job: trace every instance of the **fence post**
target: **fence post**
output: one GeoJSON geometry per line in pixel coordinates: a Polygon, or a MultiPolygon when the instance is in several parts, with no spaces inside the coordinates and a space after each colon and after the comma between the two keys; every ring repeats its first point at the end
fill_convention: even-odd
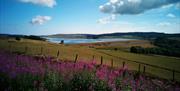
{"type": "Polygon", "coordinates": [[[113,58],[111,61],[111,66],[113,69],[113,58]]]}
{"type": "MultiPolygon", "coordinates": [[[[125,69],[123,72],[123,79],[125,77],[126,71],[125,69]]],[[[123,70],[125,66],[125,61],[123,61],[123,70]]]]}
{"type": "Polygon", "coordinates": [[[173,70],[173,79],[172,79],[174,82],[175,78],[175,70],[173,70]]]}
{"type": "Polygon", "coordinates": [[[103,63],[103,57],[101,55],[101,66],[103,63]]]}
{"type": "Polygon", "coordinates": [[[123,69],[125,65],[125,64],[124,60],[123,63],[123,69]]]}
{"type": "Polygon", "coordinates": [[[78,58],[78,54],[76,54],[74,62],[76,63],[78,58]]]}
{"type": "Polygon", "coordinates": [[[94,61],[95,57],[93,54],[92,61],[94,61]]]}
{"type": "Polygon", "coordinates": [[[141,65],[139,64],[138,71],[140,74],[140,69],[141,65]]]}
{"type": "Polygon", "coordinates": [[[59,49],[57,53],[57,59],[59,56],[59,49]]]}
{"type": "Polygon", "coordinates": [[[144,65],[143,72],[144,74],[146,69],[144,65]]]}

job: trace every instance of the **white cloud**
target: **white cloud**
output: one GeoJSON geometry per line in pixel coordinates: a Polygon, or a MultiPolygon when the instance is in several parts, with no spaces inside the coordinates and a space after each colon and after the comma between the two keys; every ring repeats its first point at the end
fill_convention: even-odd
{"type": "Polygon", "coordinates": [[[57,0],[19,0],[22,2],[26,3],[30,3],[39,5],[46,6],[52,8],[57,4],[56,1],[57,0]]]}
{"type": "Polygon", "coordinates": [[[167,8],[170,8],[174,6],[174,4],[171,4],[167,5],[161,7],[165,9],[167,8]]]}
{"type": "Polygon", "coordinates": [[[117,0],[110,0],[111,3],[117,3],[119,1],[117,0]]]}
{"type": "Polygon", "coordinates": [[[163,7],[168,5],[180,3],[180,0],[109,0],[109,2],[108,2],[103,5],[102,5],[99,7],[100,11],[105,12],[103,13],[119,14],[139,14],[152,9],[163,7]]]}
{"type": "Polygon", "coordinates": [[[43,16],[37,15],[39,16],[34,17],[31,21],[30,23],[34,25],[41,25],[48,21],[50,21],[52,18],[49,16],[43,16]]]}
{"type": "Polygon", "coordinates": [[[170,13],[166,15],[168,16],[166,17],[175,18],[176,16],[174,14],[170,13]]]}
{"type": "Polygon", "coordinates": [[[101,24],[106,24],[110,23],[110,22],[115,20],[116,19],[116,15],[112,14],[111,16],[105,17],[98,20],[97,22],[101,24]]]}
{"type": "Polygon", "coordinates": [[[168,22],[162,22],[156,25],[158,26],[162,26],[162,27],[166,26],[170,26],[172,24],[168,22]]]}

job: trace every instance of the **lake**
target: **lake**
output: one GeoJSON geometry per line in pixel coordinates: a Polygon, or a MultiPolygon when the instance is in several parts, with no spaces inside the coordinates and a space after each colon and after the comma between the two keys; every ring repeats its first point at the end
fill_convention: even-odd
{"type": "Polygon", "coordinates": [[[74,44],[87,43],[91,43],[104,42],[108,42],[119,41],[123,41],[134,40],[136,39],[132,39],[118,38],[114,38],[106,39],[108,38],[104,39],[86,39],[72,38],[57,38],[43,37],[44,38],[48,39],[46,40],[53,43],[60,43],[62,39],[63,41],[64,39],[64,43],[67,44],[74,44]]]}

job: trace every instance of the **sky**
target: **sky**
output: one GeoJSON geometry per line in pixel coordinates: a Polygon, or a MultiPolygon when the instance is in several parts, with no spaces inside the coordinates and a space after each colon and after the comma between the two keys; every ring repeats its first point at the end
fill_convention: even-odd
{"type": "Polygon", "coordinates": [[[180,33],[180,0],[0,0],[0,33],[7,34],[12,34],[35,35],[39,35],[62,34],[75,34],[79,33],[94,34],[110,33],[117,32],[152,32],[175,33],[180,33]]]}

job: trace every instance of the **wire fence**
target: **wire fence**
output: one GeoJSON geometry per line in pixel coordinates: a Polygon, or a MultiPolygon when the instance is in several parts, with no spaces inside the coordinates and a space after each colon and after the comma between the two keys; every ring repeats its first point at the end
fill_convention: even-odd
{"type": "MultiPolygon", "coordinates": [[[[138,66],[138,70],[139,72],[142,66],[143,68],[143,73],[146,73],[146,68],[149,67],[158,69],[163,70],[169,71],[172,75],[172,81],[175,81],[175,76],[176,72],[178,74],[180,74],[180,71],[176,70],[163,67],[155,65],[153,65],[141,62],[127,59],[117,56],[112,55],[101,51],[97,51],[99,52],[110,56],[123,60],[124,60],[123,63],[124,66],[125,62],[126,61],[131,62],[139,64],[138,66]]],[[[178,75],[177,77],[179,77],[178,75]]]]}
{"type": "MultiPolygon", "coordinates": [[[[134,65],[132,66],[136,65],[136,67],[132,69],[142,73],[145,74],[149,74],[147,73],[153,74],[159,77],[161,77],[165,76],[165,79],[171,79],[173,81],[180,81],[180,71],[173,69],[163,67],[155,65],[145,63],[137,61],[126,59],[118,56],[112,55],[108,53],[101,51],[96,51],[102,54],[104,54],[108,56],[110,56],[115,59],[112,59],[107,62],[109,62],[108,64],[112,67],[116,67],[120,66],[120,64],[124,67],[126,65],[131,65],[129,66],[134,65]],[[117,65],[117,60],[114,60],[116,59],[120,60],[118,64],[117,65]],[[161,72],[161,76],[159,76],[159,72],[161,72]],[[168,77],[167,75],[168,73],[168,77]]],[[[61,55],[60,50],[55,50],[58,51],[54,54],[52,54],[50,49],[40,46],[32,48],[34,47],[30,47],[26,46],[24,47],[20,47],[14,46],[10,44],[11,45],[9,45],[7,50],[11,52],[15,52],[21,54],[31,54],[32,52],[32,55],[39,55],[50,56],[54,56],[56,58],[62,58],[60,57],[61,55]]],[[[72,56],[71,60],[75,62],[77,62],[80,57],[80,55],[76,54],[68,54],[72,56]]],[[[100,56],[99,64],[101,65],[105,64],[104,57],[102,56],[100,56]]],[[[95,60],[96,55],[90,55],[92,56],[90,60],[95,60]]],[[[96,61],[98,61],[97,59],[96,61]]]]}

